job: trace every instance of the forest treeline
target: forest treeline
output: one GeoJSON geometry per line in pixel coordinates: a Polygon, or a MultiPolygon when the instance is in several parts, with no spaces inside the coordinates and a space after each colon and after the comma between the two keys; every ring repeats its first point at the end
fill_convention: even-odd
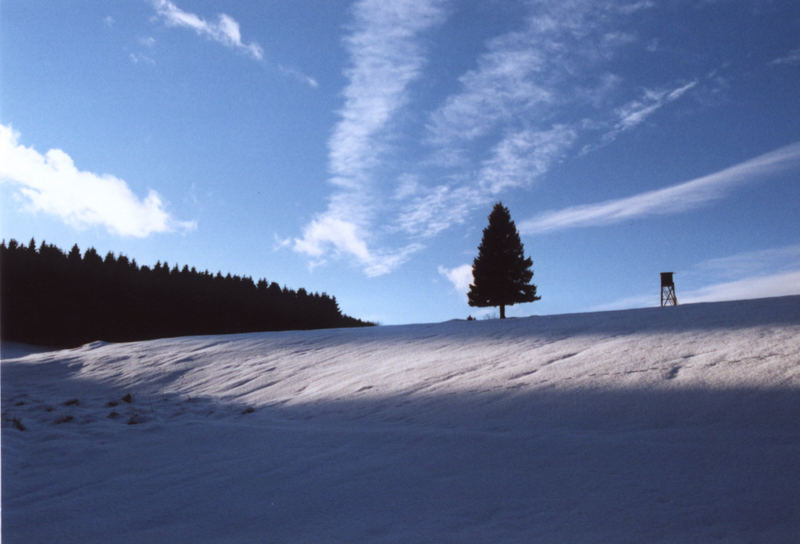
{"type": "Polygon", "coordinates": [[[199,272],[193,268],[158,262],[154,267],[142,266],[122,255],[116,256],[110,252],[102,259],[93,247],[82,253],[76,244],[68,253],[43,241],[37,249],[34,239],[27,246],[11,240],[0,244],[0,337],[5,340],[42,345],[70,347],[97,340],[112,341],[129,341],[176,336],[361,326],[373,325],[342,314],[335,298],[326,294],[310,293],[302,288],[291,290],[264,279],[254,282],[252,278],[199,272]]]}

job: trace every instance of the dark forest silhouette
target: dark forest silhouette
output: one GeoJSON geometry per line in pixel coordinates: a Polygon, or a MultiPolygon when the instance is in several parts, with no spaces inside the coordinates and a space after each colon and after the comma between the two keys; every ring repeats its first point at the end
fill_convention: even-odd
{"type": "Polygon", "coordinates": [[[177,336],[302,329],[363,326],[372,324],[342,314],[335,298],[326,294],[309,293],[304,289],[291,290],[261,279],[256,283],[249,277],[216,274],[159,262],[154,267],[142,266],[122,255],[116,256],[110,252],[102,259],[93,247],[82,255],[76,244],[68,254],[57,247],[44,242],[37,248],[34,239],[26,246],[12,240],[0,243],[0,336],[4,340],[43,345],[71,347],[97,340],[112,341],[128,341],[177,336]]]}

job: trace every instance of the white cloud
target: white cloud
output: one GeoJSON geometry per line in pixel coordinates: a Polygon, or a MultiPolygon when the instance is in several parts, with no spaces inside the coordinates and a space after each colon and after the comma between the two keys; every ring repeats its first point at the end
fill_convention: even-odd
{"type": "Polygon", "coordinates": [[[367,245],[363,231],[357,224],[338,217],[334,214],[322,214],[305,227],[302,238],[293,240],[291,247],[296,251],[307,255],[312,258],[312,268],[326,263],[326,255],[332,253],[334,257],[343,257],[353,259],[363,268],[366,275],[372,277],[383,275],[391,271],[402,264],[415,252],[422,248],[417,244],[411,244],[401,249],[390,252],[370,251],[367,245]]]}
{"type": "Polygon", "coordinates": [[[422,121],[422,141],[430,155],[418,164],[402,164],[398,143],[406,140],[398,131],[416,121],[400,117],[411,97],[408,86],[420,78],[425,62],[422,45],[423,33],[444,18],[440,4],[414,0],[397,3],[368,0],[357,3],[352,31],[345,42],[351,58],[340,118],[328,142],[330,183],[335,187],[327,210],[316,215],[293,246],[295,250],[321,260],[329,252],[353,256],[367,268],[381,255],[390,259],[396,252],[386,248],[385,236],[403,237],[411,248],[468,219],[472,212],[513,189],[528,187],[566,157],[583,134],[630,130],[662,106],[681,97],[698,83],[694,81],[645,92],[643,98],[612,111],[611,120],[591,121],[585,113],[607,110],[625,80],[609,71],[608,61],[622,48],[639,40],[616,23],[652,6],[652,2],[617,3],[573,0],[557,3],[535,1],[517,29],[489,39],[472,67],[460,75],[456,92],[445,98],[422,121]],[[347,237],[340,227],[324,235],[322,225],[339,225],[348,223],[347,237]],[[390,180],[391,188],[376,180],[390,180]]]}
{"type": "Polygon", "coordinates": [[[575,206],[560,210],[547,212],[519,224],[520,231],[529,234],[560,230],[571,228],[612,224],[652,215],[674,214],[698,207],[709,202],[723,197],[736,186],[766,177],[777,172],[800,166],[800,141],[714,173],[663,189],[646,192],[630,197],[593,204],[575,206]]]}
{"type": "MultiPolygon", "coordinates": [[[[679,304],[740,300],[784,296],[800,294],[800,270],[796,269],[788,272],[750,276],[731,281],[713,283],[700,288],[683,291],[678,286],[676,294],[679,304]]],[[[652,294],[627,297],[604,304],[594,306],[585,310],[590,312],[659,306],[658,296],[652,294]]]]}
{"type": "Polygon", "coordinates": [[[564,125],[556,125],[548,130],[540,131],[525,129],[513,132],[501,140],[493,149],[492,156],[483,163],[478,179],[478,183],[481,189],[488,194],[495,195],[509,188],[526,186],[535,178],[547,172],[553,162],[559,159],[572,144],[576,137],[576,131],[564,125]]]}
{"type": "Polygon", "coordinates": [[[367,245],[359,234],[357,225],[340,218],[324,215],[312,221],[304,230],[303,238],[295,240],[294,249],[315,258],[320,258],[325,254],[328,244],[332,245],[336,250],[353,256],[365,263],[369,262],[371,258],[367,245]]]}
{"type": "Polygon", "coordinates": [[[115,19],[110,15],[108,15],[103,18],[103,22],[106,26],[111,27],[115,24],[115,19]]]}
{"type": "Polygon", "coordinates": [[[409,186],[407,181],[402,183],[398,189],[407,199],[393,222],[397,229],[414,236],[431,238],[455,224],[463,223],[473,209],[491,202],[500,193],[509,189],[527,186],[549,169],[552,163],[560,158],[575,138],[575,130],[562,125],[558,125],[545,131],[523,130],[512,132],[505,137],[492,149],[491,154],[482,164],[477,176],[465,183],[441,184],[431,187],[423,187],[414,179],[414,186],[409,186]]]}
{"type": "Polygon", "coordinates": [[[622,133],[636,127],[664,106],[678,99],[698,85],[698,81],[694,80],[670,90],[662,89],[645,89],[640,98],[631,101],[615,109],[616,118],[611,129],[602,136],[600,143],[587,145],[582,150],[582,154],[595,150],[612,142],[622,133]]]}
{"type": "Polygon", "coordinates": [[[356,31],[345,40],[353,63],[346,71],[349,82],[344,91],[345,104],[340,113],[340,119],[329,142],[329,162],[334,182],[346,187],[350,187],[361,182],[365,171],[376,164],[383,147],[376,142],[376,137],[384,130],[391,119],[407,103],[407,88],[410,82],[418,78],[425,60],[419,40],[419,34],[441,21],[444,15],[436,3],[419,0],[389,3],[376,0],[361,1],[355,8],[356,31]]]}
{"type": "Polygon", "coordinates": [[[774,65],[795,65],[800,64],[800,47],[789,52],[785,55],[776,59],[772,60],[769,64],[774,65]]]}
{"type": "MultiPolygon", "coordinates": [[[[444,146],[451,153],[452,147],[485,135],[501,122],[512,122],[523,113],[528,117],[552,117],[553,110],[591,93],[576,92],[574,83],[590,72],[596,64],[609,59],[618,48],[636,41],[636,36],[607,27],[614,14],[629,14],[646,7],[642,2],[625,6],[628,11],[613,3],[574,0],[561,2],[540,2],[535,4],[520,30],[503,34],[487,42],[486,51],[476,61],[477,66],[460,77],[461,90],[448,98],[431,116],[428,126],[429,141],[444,146]]],[[[605,73],[602,84],[607,84],[609,74],[605,73]]]]}
{"type": "Polygon", "coordinates": [[[637,12],[641,10],[648,9],[655,7],[655,2],[648,0],[641,1],[635,2],[628,4],[621,4],[616,7],[622,13],[627,14],[631,14],[637,12]]]}
{"type": "Polygon", "coordinates": [[[715,284],[691,291],[679,296],[679,302],[685,303],[706,302],[761,298],[800,294],[800,269],[781,273],[743,278],[743,279],[715,284]]]}
{"type": "Polygon", "coordinates": [[[278,65],[278,68],[281,73],[305,84],[314,89],[318,88],[319,84],[317,80],[295,68],[289,67],[282,65],[278,65]]]}
{"type": "Polygon", "coordinates": [[[638,37],[631,33],[616,31],[605,33],[602,37],[603,44],[608,47],[616,47],[629,44],[638,41],[638,37]]]}
{"type": "Polygon", "coordinates": [[[96,225],[103,226],[111,232],[123,236],[145,237],[153,233],[196,229],[196,222],[177,221],[169,215],[159,194],[152,190],[141,200],[134,194],[123,180],[108,174],[97,174],[77,169],[70,156],[60,149],[52,149],[43,155],[32,148],[19,144],[19,135],[10,127],[0,124],[0,182],[15,184],[20,196],[30,210],[54,215],[76,229],[96,225]]]}
{"type": "Polygon", "coordinates": [[[459,77],[463,91],[451,96],[445,101],[444,105],[432,114],[428,127],[431,142],[449,147],[455,142],[474,139],[486,133],[500,121],[537,106],[549,103],[553,100],[553,90],[542,85],[535,76],[542,71],[546,64],[546,51],[540,50],[526,33],[516,32],[496,38],[487,44],[488,51],[478,59],[478,67],[459,77]]]}
{"type": "Polygon", "coordinates": [[[130,61],[135,64],[141,64],[155,65],[156,63],[154,59],[146,55],[139,53],[130,53],[129,56],[130,61]]]}
{"type": "Polygon", "coordinates": [[[420,236],[424,238],[430,238],[445,230],[454,224],[462,223],[474,207],[487,201],[488,196],[483,192],[470,186],[453,186],[442,184],[431,188],[418,188],[416,196],[403,206],[398,213],[394,223],[398,229],[414,236],[420,236]]]}
{"type": "MultiPolygon", "coordinates": [[[[255,41],[248,43],[242,41],[240,25],[233,17],[223,13],[218,15],[216,21],[208,21],[193,13],[187,12],[182,10],[169,0],[151,0],[157,14],[168,26],[181,27],[193,30],[199,35],[204,36],[230,48],[235,49],[249,56],[258,61],[262,61],[264,57],[263,48],[255,41]]],[[[315,89],[319,86],[318,81],[295,67],[277,64],[276,68],[281,74],[315,89]]],[[[151,47],[156,43],[153,37],[139,39],[142,46],[151,47]]]]}
{"type": "Polygon", "coordinates": [[[263,57],[263,49],[257,42],[246,43],[242,41],[239,23],[231,17],[223,13],[219,15],[216,22],[208,21],[193,13],[183,11],[172,2],[168,0],[154,0],[153,5],[157,13],[167,25],[192,29],[199,35],[209,38],[228,47],[236,49],[260,61],[263,57]]]}
{"type": "MultiPolygon", "coordinates": [[[[486,42],[486,51],[477,58],[475,67],[459,77],[460,90],[445,99],[440,107],[432,112],[426,125],[427,143],[432,146],[435,166],[461,170],[445,183],[439,182],[430,187],[418,182],[413,200],[405,203],[395,224],[410,235],[429,237],[463,221],[475,207],[483,206],[505,191],[528,186],[566,156],[582,132],[609,126],[605,124],[592,128],[589,120],[571,117],[570,113],[576,105],[592,104],[596,109],[620,84],[621,78],[603,69],[595,74],[595,67],[610,59],[616,50],[637,40],[632,34],[610,28],[615,17],[650,7],[648,1],[622,6],[578,0],[561,3],[536,3],[519,30],[500,35],[486,42]],[[564,122],[551,122],[562,117],[564,122]]],[[[678,92],[664,91],[658,98],[663,101],[673,100],[689,89],[690,85],[678,92]]]]}
{"type": "MultiPolygon", "coordinates": [[[[692,285],[704,286],[684,291],[678,285],[677,294],[679,303],[707,302],[759,298],[800,294],[800,244],[747,252],[724,257],[705,260],[676,275],[683,280],[677,282],[692,285]]],[[[635,295],[592,307],[586,311],[602,311],[654,306],[659,304],[658,296],[651,295],[635,295]]]]}
{"type": "Polygon", "coordinates": [[[730,278],[759,275],[769,271],[774,272],[800,269],[800,244],[747,252],[731,256],[706,260],[698,264],[695,268],[700,274],[710,274],[730,278]]]}
{"type": "Polygon", "coordinates": [[[404,200],[417,194],[420,189],[419,177],[411,174],[402,174],[398,180],[398,184],[394,191],[393,198],[397,200],[404,200]]]}
{"type": "Polygon", "coordinates": [[[460,293],[467,294],[469,287],[473,280],[472,267],[470,264],[463,264],[463,265],[450,269],[443,266],[438,266],[438,273],[448,279],[452,283],[454,288],[460,293]]]}
{"type": "Polygon", "coordinates": [[[368,243],[375,234],[373,222],[379,207],[371,172],[379,163],[386,149],[382,138],[391,121],[407,103],[407,89],[410,83],[419,77],[425,60],[420,42],[420,34],[442,20],[444,15],[438,3],[419,0],[407,0],[403,2],[385,2],[378,0],[364,0],[354,7],[355,21],[352,32],[345,41],[352,62],[345,72],[349,82],[344,91],[345,103],[338,122],[328,143],[330,180],[336,189],[325,212],[318,214],[304,230],[302,238],[295,239],[293,249],[319,260],[328,252],[355,257],[369,275],[385,274],[402,263],[421,246],[414,243],[395,251],[370,251],[368,243]]]}

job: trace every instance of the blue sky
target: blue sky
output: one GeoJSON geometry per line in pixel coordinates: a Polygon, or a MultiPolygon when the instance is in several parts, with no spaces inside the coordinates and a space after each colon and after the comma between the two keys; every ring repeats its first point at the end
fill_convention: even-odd
{"type": "Polygon", "coordinates": [[[509,208],[533,263],[541,301],[508,308],[509,317],[658,305],[660,271],[674,271],[679,302],[800,294],[800,4],[790,1],[465,2],[424,0],[340,2],[229,2],[148,0],[119,2],[7,0],[0,7],[0,210],[2,237],[113,251],[151,266],[158,260],[249,276],[335,295],[347,314],[388,324],[438,321],[497,312],[468,307],[465,294],[472,262],[493,203],[500,200],[509,208]]]}

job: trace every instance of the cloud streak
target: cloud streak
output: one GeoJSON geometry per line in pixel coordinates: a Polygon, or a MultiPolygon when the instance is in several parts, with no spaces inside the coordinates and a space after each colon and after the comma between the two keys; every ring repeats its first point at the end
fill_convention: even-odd
{"type": "Polygon", "coordinates": [[[329,255],[353,257],[370,275],[393,266],[375,266],[390,261],[396,265],[444,231],[467,220],[472,212],[511,190],[527,188],[567,157],[575,145],[587,134],[596,139],[607,131],[606,144],[623,130],[631,130],[668,103],[679,99],[697,85],[697,80],[647,91],[637,100],[631,100],[608,112],[608,104],[624,80],[606,68],[619,50],[639,41],[636,35],[619,28],[621,22],[654,5],[646,1],[624,4],[583,0],[569,0],[563,3],[531,2],[517,28],[487,40],[472,66],[458,77],[456,92],[446,96],[419,120],[417,142],[428,154],[421,162],[403,163],[403,151],[397,143],[407,141],[404,132],[413,123],[402,116],[412,97],[408,87],[420,78],[427,59],[422,44],[427,32],[445,18],[441,4],[420,0],[391,3],[363,0],[354,7],[354,23],[345,42],[351,61],[345,73],[344,105],[328,143],[329,182],[334,188],[326,210],[313,217],[293,244],[294,250],[321,263],[329,255]],[[399,250],[386,249],[388,236],[398,240],[399,250]],[[606,117],[602,122],[587,119],[587,114],[606,117]]]}
{"type": "Polygon", "coordinates": [[[617,4],[582,0],[571,0],[557,3],[534,2],[522,28],[496,37],[487,42],[486,51],[477,58],[477,67],[460,76],[461,91],[451,96],[432,115],[427,127],[430,141],[448,148],[483,136],[498,124],[512,121],[521,114],[549,116],[553,109],[575,100],[574,90],[568,86],[578,78],[576,74],[591,71],[592,67],[610,58],[617,49],[636,40],[635,36],[607,30],[608,23],[620,12],[617,4]]]}
{"type": "Polygon", "coordinates": [[[737,277],[754,276],[768,272],[782,272],[800,269],[800,244],[796,244],[782,247],[742,253],[731,256],[706,260],[697,265],[695,269],[702,274],[712,274],[731,279],[737,277]]]}
{"type": "Polygon", "coordinates": [[[339,120],[328,143],[329,181],[336,189],[325,212],[317,215],[303,231],[303,237],[294,240],[293,250],[319,260],[328,252],[354,257],[370,276],[381,275],[401,264],[419,245],[411,244],[394,251],[376,251],[369,249],[369,242],[374,235],[373,220],[378,208],[373,172],[387,152],[387,146],[383,139],[388,126],[408,102],[408,85],[420,76],[425,59],[419,35],[443,20],[444,14],[438,2],[411,0],[390,3],[377,0],[365,0],[355,5],[353,30],[345,42],[351,61],[345,73],[349,82],[343,92],[345,102],[339,120]]]}
{"type": "Polygon", "coordinates": [[[455,224],[464,222],[471,211],[496,199],[498,194],[511,189],[529,186],[535,179],[548,171],[552,163],[560,159],[571,145],[577,133],[571,128],[563,125],[558,125],[547,130],[539,131],[528,129],[510,132],[493,147],[488,157],[482,162],[476,175],[466,183],[445,183],[430,187],[402,184],[399,191],[404,201],[393,223],[398,230],[415,237],[432,238],[455,224]]]}
{"type": "Polygon", "coordinates": [[[290,67],[282,65],[278,65],[278,70],[283,74],[309,86],[310,87],[315,89],[318,88],[319,84],[317,80],[295,68],[290,67]]]}
{"type": "Polygon", "coordinates": [[[565,125],[557,125],[547,130],[539,131],[527,129],[512,132],[505,137],[494,147],[491,157],[484,161],[478,177],[478,184],[483,192],[492,195],[496,195],[509,188],[524,187],[535,178],[547,172],[553,162],[557,161],[572,144],[577,135],[575,130],[565,125]]]}
{"type": "Polygon", "coordinates": [[[731,300],[739,300],[772,297],[800,294],[800,270],[750,277],[733,281],[718,283],[687,292],[680,299],[682,303],[709,302],[731,300]]]}
{"type": "MultiPolygon", "coordinates": [[[[740,253],[729,256],[705,260],[678,274],[686,285],[702,285],[685,291],[678,290],[678,299],[680,303],[708,302],[760,298],[800,294],[800,244],[740,253]]],[[[626,297],[605,304],[594,306],[586,311],[604,311],[653,306],[657,304],[658,299],[651,294],[626,297]]]]}
{"type": "Polygon", "coordinates": [[[773,60],[768,64],[773,65],[795,65],[800,64],[800,47],[789,52],[785,55],[781,57],[777,58],[773,60]]]}
{"type": "Polygon", "coordinates": [[[535,234],[572,228],[608,225],[654,215],[662,215],[680,213],[722,198],[735,187],[761,179],[800,166],[800,141],[714,173],[666,188],[643,193],[630,197],[593,204],[569,207],[561,210],[546,212],[536,217],[524,221],[519,224],[520,232],[527,234],[535,234]]]}
{"type": "Polygon", "coordinates": [[[622,133],[632,129],[639,125],[666,105],[677,100],[698,85],[698,80],[693,80],[670,90],[662,89],[645,89],[640,97],[618,107],[614,111],[615,119],[608,124],[612,127],[602,135],[598,143],[584,145],[581,151],[581,155],[594,151],[611,143],[622,133]]]}
{"type": "Polygon", "coordinates": [[[242,41],[239,23],[231,17],[225,14],[219,14],[216,21],[208,21],[195,14],[181,10],[177,5],[168,0],[154,0],[153,5],[158,16],[169,26],[180,27],[194,30],[197,34],[244,53],[256,60],[263,60],[263,49],[257,42],[246,43],[242,41]]]}
{"type": "Polygon", "coordinates": [[[443,20],[443,13],[436,2],[417,0],[389,4],[377,1],[363,1],[355,7],[356,29],[345,41],[352,60],[351,65],[345,72],[350,82],[344,90],[345,104],[340,113],[340,119],[329,142],[329,162],[334,184],[348,188],[362,181],[367,170],[376,165],[383,149],[379,144],[376,148],[376,137],[387,125],[392,118],[407,102],[407,86],[419,77],[425,60],[418,35],[443,20]]]}
{"type": "MultiPolygon", "coordinates": [[[[193,30],[199,35],[212,40],[224,46],[238,51],[259,62],[264,61],[264,52],[262,46],[255,41],[249,42],[243,42],[239,23],[232,17],[223,13],[218,15],[216,21],[207,20],[194,13],[184,11],[170,0],[150,0],[156,12],[156,17],[162,21],[168,26],[193,30]]],[[[294,67],[278,63],[275,68],[282,75],[306,85],[314,90],[320,85],[317,80],[294,67]]],[[[140,54],[136,55],[130,54],[131,61],[135,63],[141,62],[154,63],[149,57],[140,54]]],[[[146,48],[152,48],[155,43],[155,39],[151,37],[139,39],[140,44],[146,48]]]]}
{"type": "Polygon", "coordinates": [[[68,154],[59,149],[51,149],[43,155],[32,148],[19,144],[19,135],[10,127],[0,124],[0,182],[14,184],[18,190],[17,195],[31,211],[42,212],[55,216],[74,228],[84,228],[97,225],[105,228],[113,234],[122,236],[145,237],[155,233],[195,229],[197,224],[192,221],[177,221],[167,212],[161,196],[155,190],[150,190],[144,199],[139,199],[130,189],[124,180],[108,174],[98,174],[78,169],[68,154]]]}
{"type": "Polygon", "coordinates": [[[669,91],[665,90],[645,90],[643,96],[639,99],[628,103],[617,109],[619,119],[613,129],[618,132],[630,129],[643,122],[644,120],[666,104],[676,100],[698,84],[697,79],[669,91]]]}
{"type": "MultiPolygon", "coordinates": [[[[620,83],[620,78],[606,72],[594,72],[620,48],[636,41],[636,36],[613,30],[614,20],[653,6],[647,2],[622,6],[618,4],[573,0],[565,3],[531,3],[529,14],[518,30],[499,35],[486,42],[485,50],[476,60],[476,66],[459,77],[459,91],[449,96],[431,113],[425,126],[425,142],[434,150],[432,164],[455,172],[447,182],[430,186],[420,182],[402,205],[394,225],[411,236],[431,237],[466,219],[472,211],[511,190],[528,187],[566,157],[572,147],[591,123],[570,115],[571,111],[588,103],[596,107],[620,83]],[[586,87],[583,79],[586,73],[594,84],[586,87]]],[[[646,102],[629,104],[626,110],[618,112],[619,131],[632,128],[661,106],[678,98],[696,84],[691,83],[673,90],[651,91],[646,102]]]]}
{"type": "MultiPolygon", "coordinates": [[[[764,298],[786,296],[800,294],[800,269],[742,277],[735,280],[711,283],[702,287],[677,293],[679,303],[683,304],[764,298]]],[[[658,306],[658,296],[650,294],[627,297],[605,304],[593,306],[584,311],[593,312],[608,311],[658,306]]]]}
{"type": "Polygon", "coordinates": [[[478,58],[476,69],[467,72],[459,78],[462,91],[449,97],[442,106],[432,114],[428,127],[430,142],[450,147],[455,142],[470,141],[482,136],[500,121],[511,118],[516,114],[554,101],[553,91],[536,81],[535,75],[543,71],[546,66],[546,51],[542,51],[534,44],[531,36],[523,32],[515,32],[496,38],[488,43],[486,52],[478,58]]]}

